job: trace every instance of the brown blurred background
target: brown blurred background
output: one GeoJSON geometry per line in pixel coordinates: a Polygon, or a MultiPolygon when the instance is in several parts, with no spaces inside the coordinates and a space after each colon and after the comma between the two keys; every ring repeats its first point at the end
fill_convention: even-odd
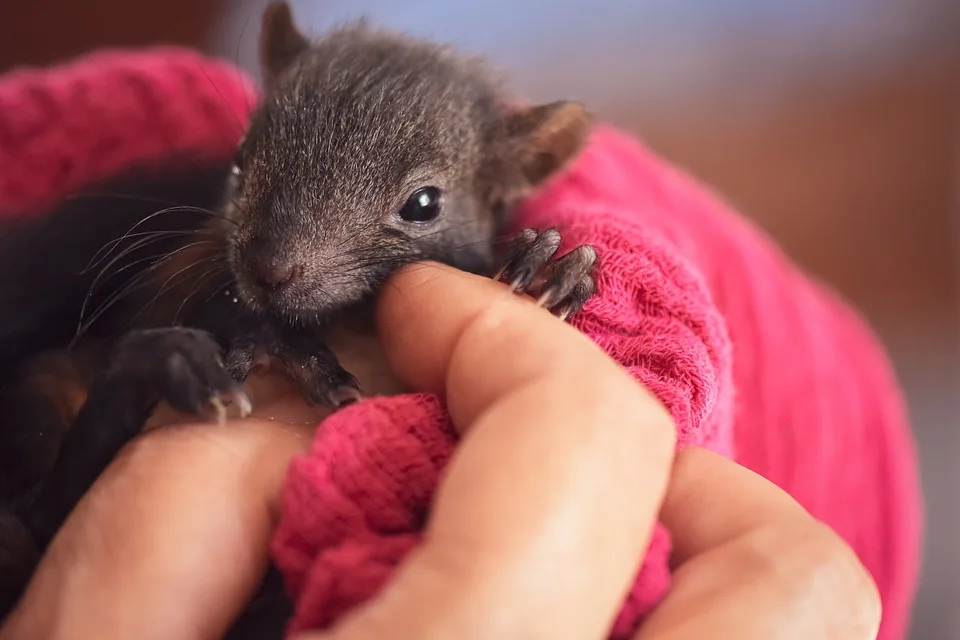
{"type": "MultiPolygon", "coordinates": [[[[957,214],[960,202],[960,0],[549,0],[462,2],[435,0],[303,0],[291,3],[303,24],[316,29],[365,13],[385,24],[440,38],[492,56],[511,73],[517,88],[531,99],[566,97],[586,100],[601,116],[643,136],[650,145],[709,184],[769,231],[796,260],[846,294],[869,318],[887,345],[906,388],[920,446],[928,513],[926,561],[912,639],[953,640],[960,637],[960,419],[960,324],[957,214]]],[[[188,44],[227,57],[255,72],[257,23],[264,0],[166,0],[162,3],[119,0],[10,0],[0,4],[0,71],[19,64],[43,64],[105,45],[188,44]]]]}

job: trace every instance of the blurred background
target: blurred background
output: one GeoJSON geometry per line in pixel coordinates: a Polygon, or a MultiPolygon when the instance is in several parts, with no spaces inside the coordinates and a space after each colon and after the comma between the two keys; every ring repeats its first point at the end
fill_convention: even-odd
{"type": "MultiPolygon", "coordinates": [[[[574,98],[586,101],[598,115],[643,137],[655,150],[710,185],[774,236],[794,259],[844,293],[866,315],[884,340],[905,385],[919,443],[928,511],[926,559],[912,637],[917,640],[960,639],[960,398],[960,267],[958,263],[958,213],[960,209],[960,0],[486,0],[482,2],[430,0],[302,0],[291,2],[301,24],[316,30],[363,13],[386,25],[445,40],[490,56],[508,71],[517,90],[530,99],[574,98]]],[[[116,0],[3,0],[0,4],[0,71],[22,64],[46,64],[98,47],[175,43],[195,46],[230,59],[255,73],[258,20],[265,0],[166,0],[159,2],[116,0]]]]}

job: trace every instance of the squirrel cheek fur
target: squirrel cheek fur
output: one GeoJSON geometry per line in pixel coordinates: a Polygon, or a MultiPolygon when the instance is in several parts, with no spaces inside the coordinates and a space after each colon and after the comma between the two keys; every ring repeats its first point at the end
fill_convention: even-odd
{"type": "MultiPolygon", "coordinates": [[[[161,182],[162,201],[183,190],[165,215],[143,209],[146,201],[100,201],[95,207],[101,229],[76,216],[77,203],[66,204],[43,222],[48,246],[60,241],[75,260],[56,273],[38,255],[17,254],[49,275],[51,288],[74,287],[63,309],[41,309],[47,318],[68,316],[87,307],[84,295],[98,280],[74,275],[109,245],[105,270],[132,267],[100,294],[103,309],[77,342],[63,331],[42,333],[47,321],[22,329],[32,336],[2,336],[10,370],[30,371],[0,400],[10,420],[30,426],[30,443],[47,433],[35,451],[17,455],[18,475],[5,469],[0,514],[0,568],[13,556],[32,566],[34,555],[10,551],[27,540],[42,550],[85,491],[124,444],[144,428],[170,422],[171,414],[223,419],[229,404],[249,413],[250,397],[273,387],[257,375],[264,361],[317,408],[318,418],[361,396],[402,392],[373,334],[370,310],[379,286],[396,268],[425,258],[502,280],[562,319],[576,312],[593,295],[596,252],[585,244],[558,258],[559,231],[525,229],[511,239],[505,236],[513,207],[565,168],[584,146],[592,124],[582,105],[564,101],[532,106],[516,105],[483,61],[446,47],[358,23],[342,26],[314,40],[302,34],[285,2],[274,2],[264,13],[260,47],[265,93],[237,150],[232,172],[223,167],[207,180],[185,173],[161,182]],[[157,244],[149,250],[127,230],[133,227],[157,244]],[[82,366],[63,364],[87,348],[82,366]],[[196,194],[180,187],[197,181],[196,194]],[[149,259],[156,246],[164,257],[149,259]]],[[[244,638],[243,629],[281,634],[287,610],[261,606],[244,613],[230,638],[244,638]]],[[[16,560],[0,585],[0,606],[9,606],[28,577],[16,560]]],[[[257,600],[278,603],[276,575],[270,574],[257,600]]],[[[24,243],[11,235],[10,248],[24,243]]]]}

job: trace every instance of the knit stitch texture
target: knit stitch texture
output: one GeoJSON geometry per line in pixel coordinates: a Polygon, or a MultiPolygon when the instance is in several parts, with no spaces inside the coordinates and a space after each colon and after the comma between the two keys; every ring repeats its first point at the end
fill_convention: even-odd
{"type": "MultiPolygon", "coordinates": [[[[564,232],[565,247],[589,241],[601,256],[597,295],[572,322],[665,402],[677,425],[680,445],[700,444],[733,458],[783,487],[850,543],[876,578],[885,604],[881,640],[904,639],[918,570],[921,506],[913,444],[899,390],[882,349],[860,318],[842,300],[795,268],[765,236],[705,188],[624,134],[600,125],[576,165],[520,210],[516,228],[556,226],[564,232]]],[[[181,153],[225,158],[235,146],[256,96],[250,81],[231,65],[174,48],[135,52],[105,51],[53,68],[21,70],[0,78],[0,213],[20,216],[133,163],[181,153]]],[[[434,490],[456,444],[445,409],[436,397],[414,394],[364,401],[325,420],[309,452],[291,464],[272,551],[297,605],[289,633],[329,625],[342,613],[373,596],[419,539],[434,490]]],[[[656,533],[610,637],[625,638],[669,589],[669,535],[661,526],[656,533]]]]}

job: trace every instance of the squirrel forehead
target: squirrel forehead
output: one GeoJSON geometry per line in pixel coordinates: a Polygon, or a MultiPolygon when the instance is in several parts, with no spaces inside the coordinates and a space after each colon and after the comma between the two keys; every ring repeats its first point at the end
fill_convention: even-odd
{"type": "Polygon", "coordinates": [[[441,46],[410,39],[391,33],[370,31],[365,29],[347,29],[320,40],[298,58],[277,81],[264,101],[262,123],[271,136],[314,135],[320,144],[331,143],[359,151],[378,152],[407,145],[431,147],[424,152],[440,153],[447,147],[461,150],[475,138],[483,136],[500,103],[499,83],[479,59],[469,58],[441,46]]]}
{"type": "Polygon", "coordinates": [[[366,201],[399,196],[397,192],[409,188],[409,180],[427,179],[467,180],[483,159],[501,104],[501,82],[480,58],[472,58],[444,46],[413,39],[395,33],[364,28],[345,28],[312,43],[272,83],[253,119],[241,152],[250,165],[248,185],[257,196],[284,197],[277,190],[317,199],[366,201]]]}
{"type": "Polygon", "coordinates": [[[296,102],[277,105],[265,111],[263,122],[253,126],[248,137],[252,146],[248,174],[249,185],[263,181],[292,190],[309,192],[321,199],[341,199],[352,196],[362,199],[394,196],[393,191],[407,187],[407,181],[423,178],[455,178],[460,174],[474,170],[482,152],[480,135],[470,122],[449,118],[441,120],[420,112],[410,113],[392,104],[369,110],[357,103],[350,109],[337,109],[326,100],[301,99],[296,102]]]}

